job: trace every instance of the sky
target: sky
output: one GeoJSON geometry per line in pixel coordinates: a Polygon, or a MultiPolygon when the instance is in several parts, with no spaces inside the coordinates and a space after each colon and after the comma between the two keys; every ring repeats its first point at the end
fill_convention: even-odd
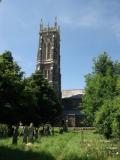
{"type": "Polygon", "coordinates": [[[58,24],[60,25],[60,32],[61,40],[60,44],[61,64],[61,77],[62,89],[84,89],[85,85],[85,77],[88,73],[92,72],[93,59],[105,51],[107,52],[110,57],[114,60],[120,60],[120,0],[2,0],[0,3],[0,55],[6,50],[10,50],[13,54],[14,59],[15,59],[25,73],[25,76],[30,76],[35,70],[37,54],[39,37],[39,33],[40,21],[42,17],[44,26],[50,25],[50,26],[54,25],[55,17],[57,17],[58,24]]]}

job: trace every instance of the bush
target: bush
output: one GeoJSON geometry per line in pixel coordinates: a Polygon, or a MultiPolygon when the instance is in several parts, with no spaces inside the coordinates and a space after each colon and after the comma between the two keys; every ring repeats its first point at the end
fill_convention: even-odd
{"type": "Polygon", "coordinates": [[[113,99],[115,100],[108,100],[105,102],[104,103],[97,113],[96,112],[96,117],[95,124],[98,132],[102,134],[107,138],[111,138],[111,137],[115,138],[120,139],[120,97],[118,96],[113,99]]]}

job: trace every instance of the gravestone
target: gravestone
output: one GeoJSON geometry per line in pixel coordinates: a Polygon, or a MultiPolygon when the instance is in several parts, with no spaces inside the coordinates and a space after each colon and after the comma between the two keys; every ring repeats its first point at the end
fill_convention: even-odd
{"type": "Polygon", "coordinates": [[[39,131],[38,128],[35,128],[34,131],[35,140],[39,139],[38,138],[39,131]]]}
{"type": "Polygon", "coordinates": [[[44,135],[49,136],[51,135],[51,128],[49,124],[48,124],[44,126],[44,135]]]}
{"type": "Polygon", "coordinates": [[[23,131],[23,143],[27,143],[28,135],[28,126],[24,126],[23,131]]]}
{"type": "Polygon", "coordinates": [[[68,121],[66,120],[63,125],[63,131],[66,132],[68,131],[68,121]]]}
{"type": "Polygon", "coordinates": [[[66,120],[67,121],[63,120],[62,119],[61,126],[63,128],[60,129],[61,133],[63,132],[67,132],[68,130],[68,121],[66,120]]]}
{"type": "Polygon", "coordinates": [[[18,136],[18,126],[17,124],[14,128],[13,135],[12,144],[17,144],[18,136]]]}
{"type": "Polygon", "coordinates": [[[28,133],[28,141],[29,143],[33,143],[33,138],[34,130],[33,123],[30,123],[30,125],[28,133]]]}

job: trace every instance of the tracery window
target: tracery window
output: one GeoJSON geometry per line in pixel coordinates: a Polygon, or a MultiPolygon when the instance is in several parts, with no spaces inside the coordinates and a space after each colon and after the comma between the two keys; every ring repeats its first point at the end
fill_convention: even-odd
{"type": "Polygon", "coordinates": [[[52,57],[50,56],[51,54],[51,47],[50,43],[48,43],[46,53],[46,60],[48,60],[52,57]]]}

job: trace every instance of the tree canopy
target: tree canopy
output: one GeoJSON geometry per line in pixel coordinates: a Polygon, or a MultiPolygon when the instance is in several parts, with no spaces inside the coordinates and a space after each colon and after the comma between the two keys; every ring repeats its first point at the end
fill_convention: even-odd
{"type": "MultiPolygon", "coordinates": [[[[112,132],[112,127],[113,119],[110,117],[114,117],[110,112],[112,111],[112,107],[117,105],[115,102],[116,102],[116,98],[119,99],[120,95],[120,63],[115,61],[115,62],[111,60],[111,59],[105,51],[104,53],[99,56],[99,57],[94,59],[93,72],[87,75],[86,76],[86,83],[85,94],[83,98],[83,101],[84,109],[87,119],[89,125],[95,125],[97,126],[99,131],[101,132],[102,131],[105,136],[109,138],[113,133],[112,132]],[[103,127],[105,129],[105,133],[103,129],[103,127]]],[[[114,113],[115,114],[120,110],[114,110],[113,114],[114,113]]],[[[120,104],[119,107],[117,108],[120,108],[120,104]]],[[[115,119],[114,122],[116,121],[115,119]]]]}
{"type": "Polygon", "coordinates": [[[0,55],[0,114],[1,114],[0,118],[0,122],[9,123],[15,123],[19,121],[23,121],[25,123],[33,122],[37,124],[45,122],[53,122],[57,116],[61,113],[61,106],[60,101],[55,92],[53,88],[48,82],[48,81],[44,79],[42,74],[38,71],[34,73],[29,77],[27,78],[23,78],[24,72],[22,72],[20,67],[19,66],[14,60],[10,51],[6,51],[6,52],[0,55]]]}
{"type": "Polygon", "coordinates": [[[23,85],[23,71],[22,73],[21,69],[13,59],[12,54],[11,52],[7,51],[1,55],[0,56],[0,108],[1,116],[0,120],[3,121],[12,121],[10,122],[14,121],[16,116],[15,115],[17,111],[19,105],[20,99],[21,94],[24,86],[23,85]]]}
{"type": "Polygon", "coordinates": [[[36,71],[35,73],[30,76],[32,77],[27,78],[26,81],[27,86],[26,84],[25,90],[28,90],[33,93],[29,95],[32,95],[33,104],[34,104],[37,115],[38,113],[39,121],[43,123],[49,122],[53,122],[57,116],[61,113],[61,106],[60,101],[57,96],[54,89],[53,88],[48,82],[47,80],[43,78],[43,76],[40,71],[36,71]]]}

